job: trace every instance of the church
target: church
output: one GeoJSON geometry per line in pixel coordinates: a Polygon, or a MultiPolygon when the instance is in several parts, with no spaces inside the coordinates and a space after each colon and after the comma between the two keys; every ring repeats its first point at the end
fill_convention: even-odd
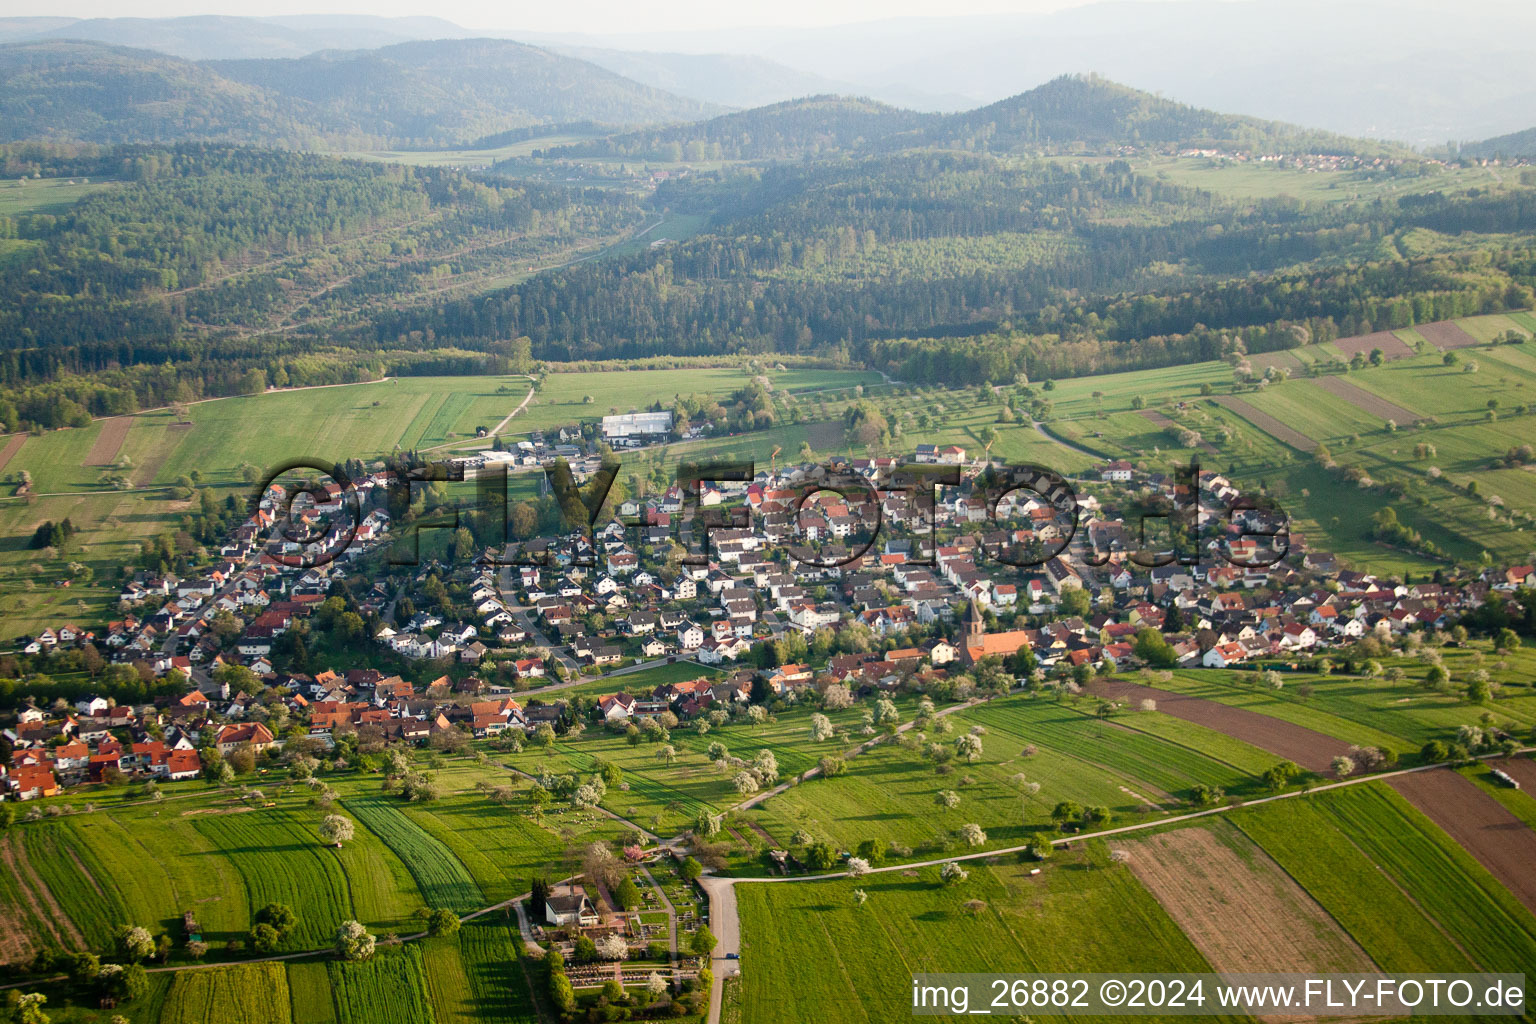
{"type": "Polygon", "coordinates": [[[1022,647],[1032,646],[1037,635],[1035,630],[1013,630],[997,633],[987,633],[980,606],[972,600],[966,619],[966,634],[961,643],[962,661],[969,668],[984,658],[993,657],[1009,658],[1022,647]]]}

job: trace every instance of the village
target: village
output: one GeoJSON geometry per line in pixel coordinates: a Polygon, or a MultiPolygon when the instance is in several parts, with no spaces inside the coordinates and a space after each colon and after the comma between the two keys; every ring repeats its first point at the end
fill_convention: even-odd
{"type": "MultiPolygon", "coordinates": [[[[592,530],[532,539],[450,562],[433,559],[387,578],[374,571],[394,540],[384,502],[388,473],[289,495],[275,483],[219,550],[216,562],[194,576],[136,574],[122,593],[123,618],[96,630],[65,623],[23,640],[21,651],[41,668],[68,654],[107,664],[106,675],[157,687],[157,697],[138,704],[84,692],[76,702],[21,703],[2,735],[10,754],[0,773],[7,799],[35,800],[74,786],[137,778],[172,781],[253,768],[296,741],[321,754],[348,733],[379,743],[425,744],[443,734],[479,739],[568,729],[579,718],[606,725],[665,718],[674,723],[843,684],[858,692],[912,688],[986,662],[1002,667],[1010,686],[1069,685],[1108,670],[1134,668],[1314,667],[1334,649],[1446,625],[1490,595],[1536,582],[1533,566],[1516,566],[1461,580],[1390,580],[1345,570],[1215,473],[1151,473],[1114,461],[1072,484],[1055,476],[1012,479],[961,449],[922,445],[907,468],[946,472],[951,483],[893,486],[898,459],[840,459],[626,499],[592,530]],[[380,650],[387,667],[312,662],[289,634],[321,632],[380,650]],[[649,666],[697,664],[699,675],[629,692],[623,676],[649,666]],[[559,691],[598,679],[612,684],[601,700],[567,701],[559,691]],[[1193,530],[1170,529],[1183,514],[1193,530]]],[[[578,482],[599,471],[595,455],[576,464],[578,482]]]]}

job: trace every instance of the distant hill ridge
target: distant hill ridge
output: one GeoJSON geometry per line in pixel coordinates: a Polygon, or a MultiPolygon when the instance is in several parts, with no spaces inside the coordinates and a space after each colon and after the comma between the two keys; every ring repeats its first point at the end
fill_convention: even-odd
{"type": "Polygon", "coordinates": [[[156,52],[77,41],[28,42],[0,46],[0,140],[45,139],[108,142],[214,139],[278,145],[348,144],[433,145],[461,142],[530,125],[591,121],[617,126],[697,119],[722,112],[720,108],[644,86],[586,62],[508,40],[468,39],[400,43],[374,50],[321,52],[301,58],[194,62],[156,52]]]}
{"type": "Polygon", "coordinates": [[[814,96],[688,124],[641,130],[556,148],[546,156],[622,156],[657,160],[805,158],[833,152],[863,155],[919,147],[954,149],[1001,154],[1127,147],[1165,149],[1192,147],[1264,152],[1309,151],[1357,154],[1408,152],[1396,144],[1359,140],[1262,119],[1215,112],[1171,101],[1092,75],[1068,75],[991,105],[953,114],[917,113],[866,99],[837,96],[814,96]]]}

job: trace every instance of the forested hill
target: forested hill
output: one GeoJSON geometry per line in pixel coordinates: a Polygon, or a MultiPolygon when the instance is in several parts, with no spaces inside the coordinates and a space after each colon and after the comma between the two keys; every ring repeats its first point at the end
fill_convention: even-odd
{"type": "MultiPolygon", "coordinates": [[[[1297,326],[1317,340],[1530,304],[1536,279],[1532,253],[1506,233],[1536,230],[1536,189],[1511,184],[1499,191],[1438,192],[1367,204],[1303,204],[1290,197],[1241,203],[1137,173],[1127,161],[1031,161],[931,150],[693,176],[658,190],[657,201],[674,210],[714,210],[707,232],[678,243],[539,275],[500,293],[378,316],[375,341],[417,335],[471,347],[489,339],[529,335],[538,356],[558,360],[777,350],[906,363],[911,353],[888,344],[905,336],[927,351],[950,350],[933,339],[1019,334],[999,364],[1031,373],[1063,375],[1212,358],[1238,333],[1252,352],[1281,346],[1297,326]],[[1457,255],[1405,260],[1390,239],[1422,230],[1456,237],[1457,255]]],[[[994,366],[992,346],[956,345],[944,372],[985,377],[994,366]]]]}
{"type": "Polygon", "coordinates": [[[994,152],[1074,150],[1121,146],[1143,149],[1221,148],[1257,152],[1321,152],[1351,154],[1407,151],[1401,146],[1357,140],[1256,118],[1226,114],[1178,103],[1092,75],[1063,76],[1027,92],[975,110],[953,114],[931,127],[924,140],[933,144],[994,152]]]}
{"type": "Polygon", "coordinates": [[[85,42],[60,41],[0,46],[0,141],[32,140],[110,142],[219,137],[243,141],[293,142],[309,133],[309,127],[260,89],[228,80],[200,64],[158,53],[85,42]]]}
{"type": "Polygon", "coordinates": [[[557,158],[611,156],[662,161],[729,159],[734,160],[798,159],[829,154],[892,148],[903,140],[918,141],[918,132],[943,120],[942,115],[917,113],[864,99],[826,95],[788,101],[698,122],[637,131],[553,149],[544,155],[557,158]]]}
{"type": "Polygon", "coordinates": [[[635,82],[590,63],[505,39],[411,41],[374,50],[331,51],[294,59],[215,61],[206,66],[231,80],[263,88],[274,95],[308,105],[332,128],[430,144],[461,142],[532,124],[590,121],[618,126],[695,119],[720,112],[720,108],[678,97],[635,82]]]}
{"type": "Polygon", "coordinates": [[[360,51],[337,51],[291,60],[194,62],[157,53],[86,42],[41,42],[0,46],[0,141],[168,142],[211,139],[301,147],[362,147],[464,143],[485,135],[535,124],[592,121],[618,126],[687,120],[719,113],[718,109],[644,86],[586,62],[505,40],[438,40],[360,51]]]}
{"type": "MultiPolygon", "coordinates": [[[[175,147],[12,144],[0,147],[0,193],[10,209],[26,207],[34,179],[90,179],[96,191],[61,211],[0,214],[0,400],[8,394],[24,419],[50,426],[173,400],[260,389],[251,380],[327,383],[378,375],[386,365],[380,356],[353,345],[326,359],[337,325],[368,323],[376,310],[444,299],[506,274],[507,267],[563,261],[571,248],[586,248],[634,231],[648,216],[627,195],[524,184],[476,182],[451,169],[408,167],[275,150],[188,143],[175,147]],[[50,385],[64,377],[75,382],[62,390],[50,385]]],[[[439,352],[433,365],[448,372],[485,363],[456,364],[439,352]]],[[[0,401],[0,422],[15,425],[17,417],[0,401]]]]}
{"type": "Polygon", "coordinates": [[[1511,158],[1518,157],[1529,158],[1536,157],[1536,126],[1521,131],[1477,142],[1464,144],[1460,149],[1460,155],[1473,158],[1511,158]]]}
{"type": "Polygon", "coordinates": [[[1356,155],[1407,155],[1401,146],[1347,138],[1255,118],[1226,114],[1183,105],[1091,75],[1064,76],[1029,91],[979,109],[947,115],[917,113],[864,99],[825,95],[786,102],[698,122],[637,131],[553,149],[544,155],[556,158],[619,157],[666,161],[724,159],[753,160],[803,159],[834,154],[864,156],[922,147],[1002,154],[1101,153],[1125,149],[1152,153],[1211,148],[1260,154],[1305,152],[1356,155]]]}

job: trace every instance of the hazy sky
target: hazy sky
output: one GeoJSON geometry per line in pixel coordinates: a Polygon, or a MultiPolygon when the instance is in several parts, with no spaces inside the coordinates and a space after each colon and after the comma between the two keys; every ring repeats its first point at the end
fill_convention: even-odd
{"type": "Polygon", "coordinates": [[[338,13],[396,16],[433,15],[473,28],[592,33],[775,26],[824,25],[894,17],[1004,13],[1033,13],[1078,6],[1089,0],[949,0],[939,5],[930,0],[771,0],[562,0],[555,2],[476,0],[272,0],[256,5],[217,0],[6,0],[4,15],[96,17],[162,17],[206,14],[259,15],[338,13]]]}

